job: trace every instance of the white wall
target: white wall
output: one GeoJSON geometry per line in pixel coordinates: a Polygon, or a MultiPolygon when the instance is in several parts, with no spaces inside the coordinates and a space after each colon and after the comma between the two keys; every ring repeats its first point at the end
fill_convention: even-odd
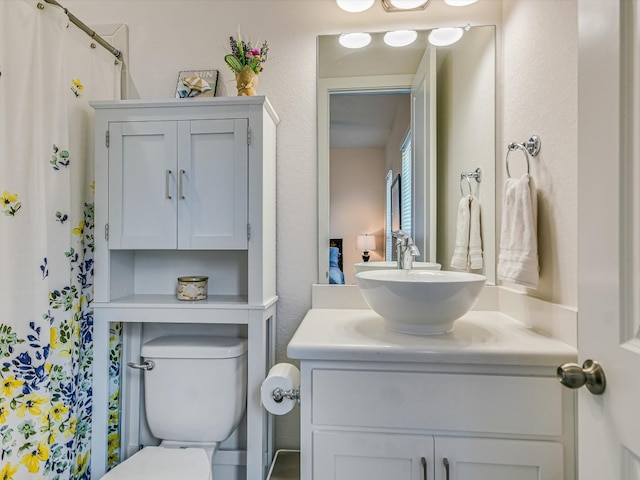
{"type": "MultiPolygon", "coordinates": [[[[338,9],[333,0],[66,0],[63,5],[88,24],[125,23],[129,26],[130,56],[127,62],[133,86],[131,97],[154,98],[173,96],[178,71],[195,68],[218,68],[228,91],[232,91],[232,76],[222,60],[229,35],[234,35],[239,24],[244,34],[254,39],[268,40],[271,46],[271,58],[260,78],[259,93],[268,95],[282,121],[278,131],[278,233],[277,286],[280,299],[278,306],[277,360],[285,360],[287,344],[310,305],[311,284],[317,280],[317,240],[315,36],[350,31],[401,28],[424,28],[464,23],[501,25],[503,4],[497,0],[483,0],[466,8],[454,8],[433,0],[424,12],[387,14],[379,4],[362,14],[349,14],[338,9]]],[[[503,130],[498,129],[498,186],[507,141],[522,141],[534,132],[542,136],[543,148],[534,171],[539,178],[544,194],[541,210],[542,283],[536,295],[548,300],[571,305],[576,305],[576,188],[575,184],[576,162],[576,1],[507,0],[505,4],[505,34],[497,38],[505,42],[502,81],[503,95],[499,97],[503,130]]],[[[299,443],[299,425],[295,414],[276,419],[277,448],[297,447],[299,443]]]]}
{"type": "MultiPolygon", "coordinates": [[[[502,40],[503,56],[502,79],[502,140],[498,147],[498,185],[503,185],[506,175],[504,163],[508,143],[526,141],[533,133],[541,137],[542,147],[539,155],[531,161],[531,172],[538,190],[539,214],[539,232],[540,282],[538,290],[527,290],[528,294],[550,302],[577,307],[577,37],[577,2],[573,0],[553,1],[525,0],[504,0],[502,40]]],[[[525,172],[526,165],[522,157],[515,152],[510,157],[510,170],[512,175],[525,172]]],[[[503,192],[498,187],[498,199],[503,192]]]]}
{"type": "Polygon", "coordinates": [[[346,284],[355,284],[355,270],[354,263],[362,262],[362,251],[356,250],[356,236],[363,234],[370,234],[376,236],[376,250],[370,252],[371,261],[384,260],[384,247],[386,200],[386,187],[385,150],[381,148],[362,148],[358,149],[331,149],[330,184],[330,238],[343,238],[343,268],[346,284]]]}
{"type": "MultiPolygon", "coordinates": [[[[438,60],[437,91],[437,134],[438,168],[437,203],[438,207],[437,228],[437,253],[436,260],[445,269],[449,269],[456,241],[456,224],[458,205],[461,198],[461,172],[471,173],[480,168],[483,175],[480,184],[471,179],[471,191],[480,200],[481,214],[481,233],[484,251],[495,251],[495,112],[494,98],[485,93],[495,91],[495,57],[493,33],[487,29],[472,29],[459,42],[465,42],[464,48],[438,50],[436,55],[445,57],[438,60]]],[[[494,255],[484,255],[487,260],[484,271],[490,278],[494,277],[494,255]]],[[[469,193],[469,184],[463,180],[462,187],[465,195],[469,193]]]]}

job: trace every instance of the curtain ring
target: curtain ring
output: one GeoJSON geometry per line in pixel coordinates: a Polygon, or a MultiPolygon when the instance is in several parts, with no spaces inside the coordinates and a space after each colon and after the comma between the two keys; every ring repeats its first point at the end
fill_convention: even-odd
{"type": "Polygon", "coordinates": [[[511,142],[508,146],[508,150],[505,161],[506,165],[506,169],[508,178],[512,178],[509,169],[509,154],[516,149],[520,149],[524,153],[527,163],[527,174],[530,175],[530,159],[529,154],[525,145],[511,142]]]}

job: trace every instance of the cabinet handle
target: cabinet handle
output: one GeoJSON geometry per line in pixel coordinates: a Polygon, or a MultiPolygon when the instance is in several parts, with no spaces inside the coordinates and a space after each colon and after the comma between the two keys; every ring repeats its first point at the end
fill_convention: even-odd
{"type": "Polygon", "coordinates": [[[134,362],[128,362],[127,365],[131,368],[148,371],[152,370],[155,368],[155,364],[152,360],[147,360],[141,364],[137,364],[134,362]]]}
{"type": "Polygon", "coordinates": [[[179,188],[178,193],[179,199],[185,199],[184,193],[183,190],[183,179],[185,172],[186,171],[181,169],[179,173],[179,177],[178,188],[179,188]]]}
{"type": "Polygon", "coordinates": [[[443,462],[445,470],[445,480],[450,480],[450,468],[448,459],[445,457],[443,460],[443,462]]]}
{"type": "Polygon", "coordinates": [[[170,199],[172,198],[169,191],[170,183],[170,177],[172,173],[172,171],[170,170],[166,170],[165,181],[165,197],[166,199],[170,199]]]}
{"type": "Polygon", "coordinates": [[[423,476],[423,480],[428,480],[427,471],[427,461],[425,457],[421,457],[421,463],[423,476]]]}

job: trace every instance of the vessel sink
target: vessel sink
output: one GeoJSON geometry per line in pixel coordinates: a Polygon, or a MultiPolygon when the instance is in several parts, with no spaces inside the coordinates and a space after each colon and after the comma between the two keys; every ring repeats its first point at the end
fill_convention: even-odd
{"type": "Polygon", "coordinates": [[[367,304],[384,319],[386,327],[392,330],[404,333],[420,335],[431,335],[447,333],[453,329],[454,322],[468,312],[477,300],[486,280],[485,276],[471,273],[448,271],[426,270],[396,270],[364,271],[355,275],[356,281],[367,304]]]}
{"type": "MultiPolygon", "coordinates": [[[[397,262],[391,261],[377,261],[373,262],[360,262],[354,264],[357,273],[366,271],[383,270],[390,270],[397,269],[397,262]]],[[[439,263],[425,262],[413,262],[413,270],[440,270],[441,266],[439,263]]]]}

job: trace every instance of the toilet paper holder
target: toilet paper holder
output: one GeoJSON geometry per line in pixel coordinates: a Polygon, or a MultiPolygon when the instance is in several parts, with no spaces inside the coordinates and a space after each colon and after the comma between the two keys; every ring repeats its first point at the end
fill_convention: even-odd
{"type": "Polygon", "coordinates": [[[284,398],[295,400],[300,404],[300,393],[299,389],[284,390],[280,387],[276,387],[272,392],[272,396],[273,400],[277,403],[281,403],[284,398]]]}

